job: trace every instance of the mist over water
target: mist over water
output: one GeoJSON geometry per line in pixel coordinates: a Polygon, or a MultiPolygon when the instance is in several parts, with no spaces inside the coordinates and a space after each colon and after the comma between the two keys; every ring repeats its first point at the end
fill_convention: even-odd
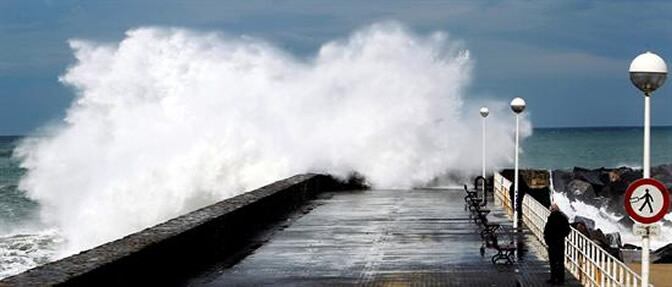
{"type": "MultiPolygon", "coordinates": [[[[344,177],[354,171],[363,174],[372,185],[379,187],[405,188],[420,185],[455,170],[479,172],[480,168],[480,117],[477,109],[465,109],[465,89],[471,81],[472,60],[468,51],[444,33],[417,36],[398,23],[381,23],[362,29],[345,38],[325,43],[315,55],[305,58],[294,56],[260,39],[197,32],[184,29],[142,28],[131,30],[121,42],[112,44],[77,40],[70,41],[77,60],[60,79],[77,93],[62,126],[48,128],[48,136],[26,140],[15,151],[27,172],[18,186],[40,205],[40,219],[49,226],[55,226],[65,239],[64,255],[95,246],[198,208],[298,173],[325,172],[344,177]]],[[[501,166],[510,162],[513,149],[511,114],[506,103],[490,103],[489,138],[489,166],[501,166]]],[[[530,132],[529,122],[524,121],[526,135],[530,132]]]]}

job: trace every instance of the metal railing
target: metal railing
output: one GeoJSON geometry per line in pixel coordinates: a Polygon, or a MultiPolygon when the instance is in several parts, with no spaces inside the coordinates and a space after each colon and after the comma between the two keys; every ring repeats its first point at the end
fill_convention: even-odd
{"type": "Polygon", "coordinates": [[[511,186],[511,182],[499,173],[494,173],[494,180],[493,185],[495,202],[503,206],[505,211],[509,216],[513,216],[513,209],[511,201],[509,195],[509,187],[511,186]]]}
{"type": "Polygon", "coordinates": [[[523,221],[526,225],[539,240],[545,245],[543,238],[545,224],[547,219],[550,214],[550,210],[541,204],[530,196],[524,196],[522,204],[523,204],[523,208],[522,217],[523,221]]]}
{"type": "MultiPolygon", "coordinates": [[[[639,275],[626,265],[603,249],[593,241],[572,227],[569,235],[565,241],[565,268],[585,286],[641,286],[641,280],[639,275]]],[[[543,238],[543,230],[550,211],[530,196],[525,196],[523,200],[523,221],[536,237],[545,245],[543,238]]],[[[511,182],[498,173],[494,175],[494,192],[496,201],[511,215],[513,210],[509,194],[509,188],[511,182]]]]}

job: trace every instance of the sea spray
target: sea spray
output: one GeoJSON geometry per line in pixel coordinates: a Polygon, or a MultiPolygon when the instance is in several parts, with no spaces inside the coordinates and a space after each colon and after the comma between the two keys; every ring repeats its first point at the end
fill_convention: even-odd
{"type": "Polygon", "coordinates": [[[13,234],[4,234],[0,235],[0,279],[46,263],[53,260],[63,239],[59,236],[58,231],[52,228],[38,231],[29,231],[13,234]]]}
{"type": "MultiPolygon", "coordinates": [[[[183,29],[141,28],[128,31],[121,43],[109,44],[78,40],[70,41],[77,60],[60,79],[63,83],[72,87],[76,95],[61,126],[51,128],[47,136],[27,140],[16,151],[27,171],[19,187],[40,204],[42,221],[59,229],[66,242],[65,255],[101,244],[203,206],[297,173],[326,172],[339,176],[359,171],[373,186],[405,188],[423,184],[452,170],[479,172],[480,164],[480,135],[478,109],[464,111],[464,92],[471,79],[472,62],[469,52],[442,32],[419,37],[398,23],[382,23],[354,32],[350,37],[325,43],[313,57],[299,58],[259,39],[198,32],[183,29]]],[[[512,141],[512,118],[505,103],[492,103],[488,140],[493,143],[488,150],[489,166],[500,166],[511,161],[512,141]]]]}
{"type": "MultiPolygon", "coordinates": [[[[564,193],[556,192],[553,195],[554,201],[569,218],[571,223],[577,215],[595,221],[595,229],[600,229],[605,233],[619,232],[623,243],[627,243],[641,247],[641,237],[637,236],[632,233],[632,228],[626,227],[619,223],[623,216],[608,211],[604,208],[599,208],[590,204],[585,203],[579,200],[570,200],[564,193]]],[[[661,221],[662,227],[660,236],[654,237],[650,240],[651,248],[655,250],[672,242],[672,216],[669,214],[661,221]]]]}

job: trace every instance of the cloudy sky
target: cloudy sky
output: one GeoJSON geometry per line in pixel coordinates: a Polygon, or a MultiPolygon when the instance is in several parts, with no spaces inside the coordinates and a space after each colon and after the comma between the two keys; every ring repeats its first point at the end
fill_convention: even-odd
{"type": "MultiPolygon", "coordinates": [[[[301,57],[313,56],[323,42],[346,36],[355,29],[379,21],[395,20],[408,25],[411,30],[424,34],[439,30],[447,33],[470,50],[476,63],[473,82],[466,97],[473,103],[489,99],[508,100],[518,95],[526,98],[533,123],[537,127],[594,126],[641,126],[642,99],[628,80],[627,68],[632,58],[643,51],[652,50],[670,61],[672,55],[672,1],[480,1],[346,1],[342,0],[326,1],[186,1],[164,0],[148,1],[2,0],[0,4],[0,134],[26,134],[47,123],[59,121],[73,98],[73,91],[58,82],[58,77],[74,60],[66,40],[75,38],[109,42],[120,41],[128,29],[141,26],[175,26],[207,31],[220,31],[228,34],[261,37],[301,57]]],[[[672,125],[672,82],[653,97],[653,124],[658,125],[672,125]]]]}

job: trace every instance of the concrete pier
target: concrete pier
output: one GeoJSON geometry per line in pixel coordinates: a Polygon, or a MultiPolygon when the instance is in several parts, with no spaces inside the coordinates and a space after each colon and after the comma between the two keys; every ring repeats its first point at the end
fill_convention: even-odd
{"type": "MultiPolygon", "coordinates": [[[[17,275],[0,280],[0,286],[51,286],[55,285],[68,286],[179,286],[203,269],[223,260],[234,260],[240,256],[244,256],[250,250],[256,248],[267,234],[283,223],[286,218],[321,192],[349,188],[351,184],[339,182],[327,175],[305,174],[291,177],[197,210],[119,239],[69,257],[37,267],[17,275]]],[[[360,186],[354,182],[352,186],[360,186]]]]}
{"type": "MultiPolygon", "coordinates": [[[[469,212],[464,210],[463,190],[434,190],[378,190],[323,193],[318,199],[309,202],[312,210],[286,224],[284,229],[276,231],[269,241],[252,252],[239,262],[214,265],[188,282],[192,286],[317,286],[340,285],[375,286],[546,286],[545,280],[550,276],[543,249],[537,239],[525,230],[517,238],[523,243],[516,263],[512,265],[494,265],[489,261],[494,250],[487,250],[485,256],[480,255],[481,240],[476,224],[470,219],[469,212]]],[[[509,221],[500,209],[492,206],[493,212],[488,216],[493,221],[498,221],[504,224],[509,221]]],[[[580,286],[568,273],[566,286],[580,286]]]]}
{"type": "MultiPolygon", "coordinates": [[[[325,175],[298,175],[212,205],[101,246],[0,281],[0,286],[212,286],[420,286],[546,286],[549,270],[541,244],[530,232],[524,229],[515,238],[521,243],[516,263],[507,265],[493,265],[490,260],[495,251],[488,248],[483,256],[480,252],[482,243],[478,226],[471,218],[471,213],[464,208],[464,191],[444,189],[394,190],[351,190],[356,184],[344,185],[325,175]]],[[[494,200],[490,200],[488,220],[511,226],[501,207],[494,206],[494,200]]],[[[511,233],[503,233],[498,240],[505,244],[514,239],[511,233]]],[[[566,286],[579,286],[568,273],[566,286]]]]}

